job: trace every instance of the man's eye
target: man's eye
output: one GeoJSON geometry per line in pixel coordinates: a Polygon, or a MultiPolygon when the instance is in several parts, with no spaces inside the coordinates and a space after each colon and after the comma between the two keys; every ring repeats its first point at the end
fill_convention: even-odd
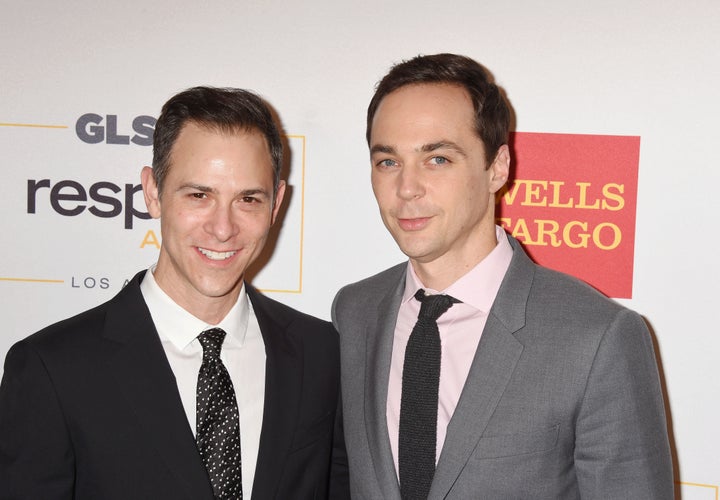
{"type": "Polygon", "coordinates": [[[377,166],[384,168],[392,167],[396,165],[397,164],[394,160],[390,159],[383,159],[377,163],[377,166]]]}
{"type": "Polygon", "coordinates": [[[447,158],[440,156],[436,156],[432,158],[431,159],[431,163],[439,165],[446,164],[450,162],[447,158]]]}
{"type": "Polygon", "coordinates": [[[258,203],[259,201],[256,197],[248,196],[246,196],[241,198],[244,203],[258,203]]]}
{"type": "Polygon", "coordinates": [[[196,192],[191,194],[192,197],[198,199],[205,199],[207,196],[207,194],[202,192],[196,192]]]}

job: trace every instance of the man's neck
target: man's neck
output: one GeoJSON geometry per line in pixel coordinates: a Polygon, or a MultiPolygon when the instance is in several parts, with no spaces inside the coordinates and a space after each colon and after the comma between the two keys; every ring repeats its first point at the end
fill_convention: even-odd
{"type": "Polygon", "coordinates": [[[212,297],[192,295],[173,293],[173,290],[168,290],[158,281],[158,286],[178,305],[197,318],[210,325],[217,325],[224,319],[232,308],[237,302],[243,283],[225,295],[218,297],[212,297]]]}
{"type": "Polygon", "coordinates": [[[457,252],[449,252],[433,260],[425,262],[410,258],[413,270],[424,287],[439,291],[446,289],[469,272],[491,253],[497,245],[497,239],[493,231],[492,238],[488,238],[486,243],[471,247],[474,251],[468,255],[457,252]]]}

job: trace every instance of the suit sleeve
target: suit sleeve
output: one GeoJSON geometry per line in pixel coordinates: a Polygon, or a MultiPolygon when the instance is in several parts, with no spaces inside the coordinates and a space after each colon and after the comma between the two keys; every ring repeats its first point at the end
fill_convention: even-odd
{"type": "Polygon", "coordinates": [[[673,478],[663,399],[652,341],[644,322],[637,313],[624,309],[616,317],[602,337],[593,361],[576,427],[575,462],[582,499],[650,498],[660,500],[673,498],[673,478]]]}
{"type": "Polygon", "coordinates": [[[73,498],[74,478],[74,460],[70,441],[61,408],[50,377],[41,359],[28,343],[22,342],[15,345],[7,354],[3,378],[0,387],[0,499],[69,499],[73,498]]]}
{"type": "Polygon", "coordinates": [[[332,500],[346,500],[350,498],[348,457],[345,446],[341,398],[338,398],[338,407],[335,418],[331,464],[329,492],[328,498],[332,500]]]}

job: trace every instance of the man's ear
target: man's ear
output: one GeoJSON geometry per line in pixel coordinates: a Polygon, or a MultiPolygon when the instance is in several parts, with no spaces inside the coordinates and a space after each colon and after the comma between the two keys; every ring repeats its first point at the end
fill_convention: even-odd
{"type": "Polygon", "coordinates": [[[280,180],[278,186],[272,210],[271,225],[274,224],[285,194],[286,184],[284,180],[280,180]]]}
{"type": "Polygon", "coordinates": [[[490,173],[490,192],[495,193],[501,189],[505,184],[509,177],[510,163],[511,161],[509,148],[506,143],[499,148],[494,160],[489,169],[490,173]]]}
{"type": "Polygon", "coordinates": [[[159,218],[161,214],[161,210],[159,194],[157,185],[155,181],[154,173],[152,168],[148,166],[144,166],[141,172],[141,180],[143,191],[143,193],[147,209],[152,218],[159,218]]]}

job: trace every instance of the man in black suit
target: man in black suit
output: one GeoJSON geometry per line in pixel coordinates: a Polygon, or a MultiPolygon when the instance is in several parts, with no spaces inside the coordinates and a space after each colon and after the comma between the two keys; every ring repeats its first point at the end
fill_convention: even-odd
{"type": "Polygon", "coordinates": [[[91,310],[51,326],[14,345],[8,353],[0,393],[0,499],[180,499],[243,498],[264,499],[347,498],[346,461],[341,433],[334,431],[339,397],[339,360],[337,334],[329,323],[303,314],[263,296],[243,281],[244,273],[262,249],[283,198],[285,184],[279,177],[283,157],[280,136],[266,105],[255,95],[244,90],[197,87],[176,95],[166,103],[155,128],[153,166],[142,170],[142,184],[149,214],[161,219],[162,241],[158,264],[140,273],[113,299],[91,310]]]}

